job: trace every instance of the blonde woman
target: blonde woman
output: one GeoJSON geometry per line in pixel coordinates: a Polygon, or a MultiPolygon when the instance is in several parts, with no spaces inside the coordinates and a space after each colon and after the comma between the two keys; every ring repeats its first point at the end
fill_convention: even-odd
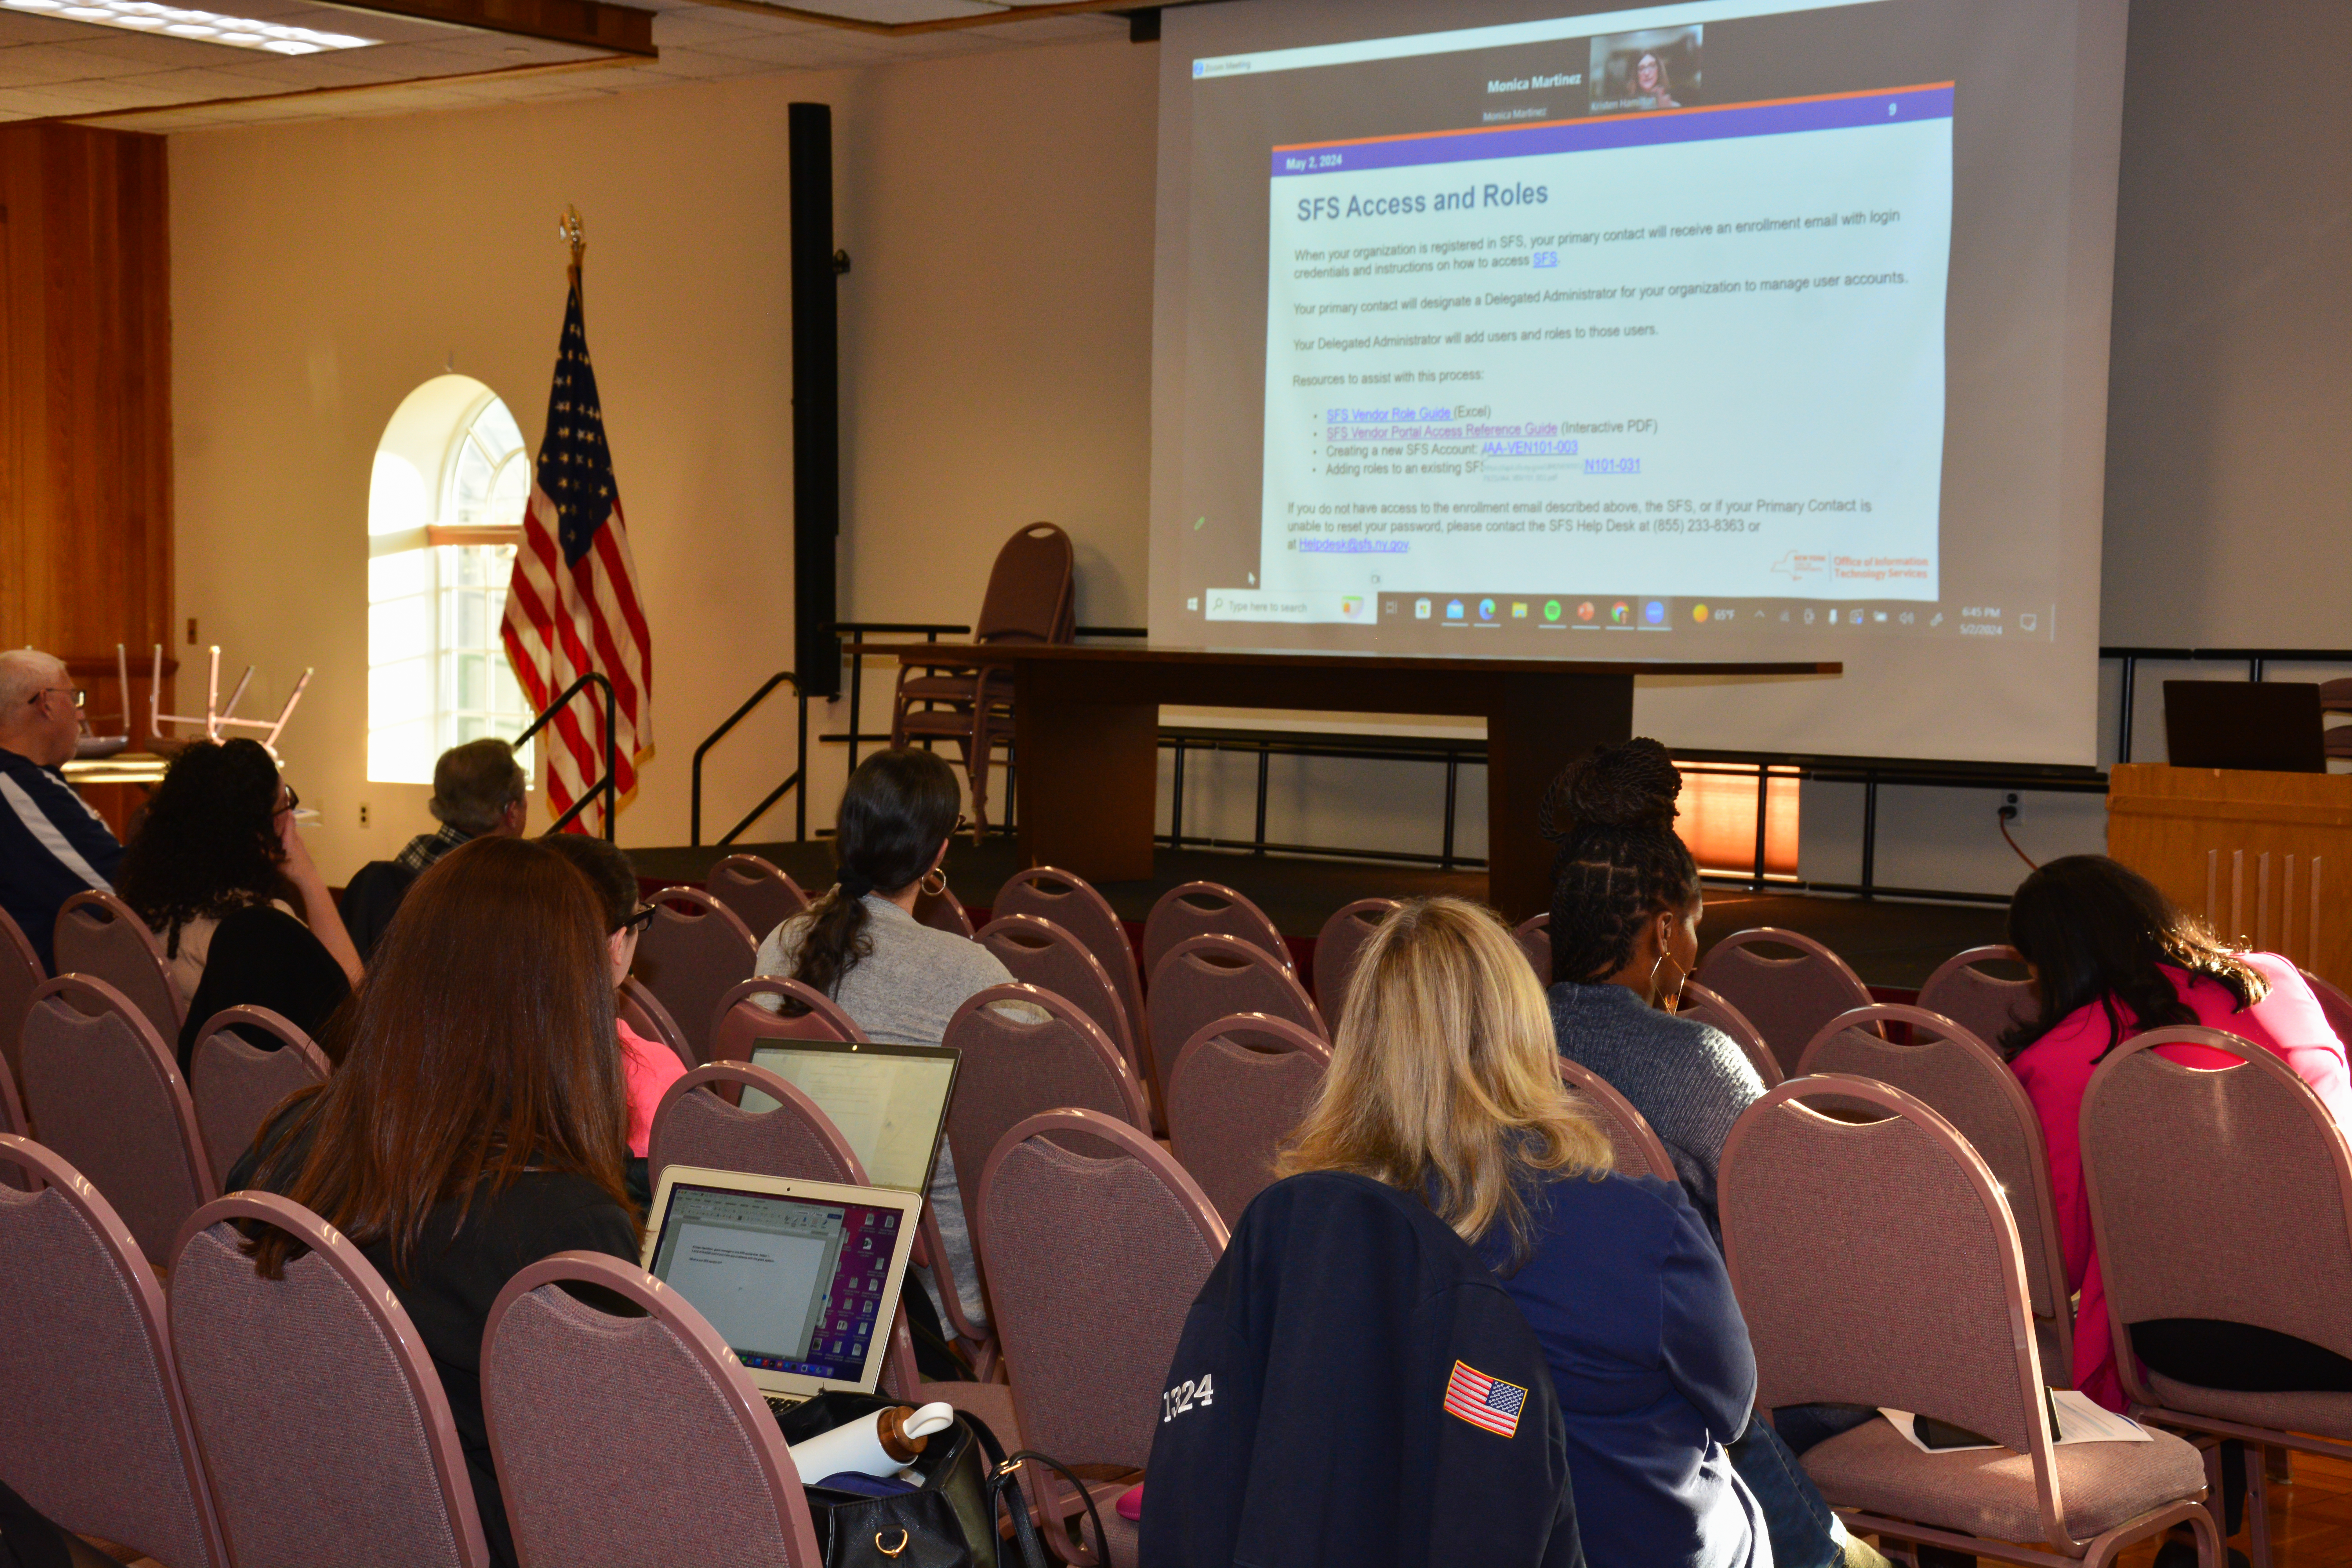
{"type": "Polygon", "coordinates": [[[1751,1348],[1720,1257],[1680,1184],[1612,1173],[1609,1145],[1560,1085],[1547,998],[1523,954],[1496,915],[1474,903],[1442,898],[1406,902],[1366,942],[1352,978],[1324,1089],[1279,1163],[1281,1174],[1349,1171],[1415,1195],[1487,1261],[1539,1342],[1564,1422],[1579,1532],[1591,1564],[1676,1563],[1695,1568],[1769,1568],[1774,1557],[1758,1506],[1724,1450],[1748,1426],[1756,1386],[1751,1348]]]}

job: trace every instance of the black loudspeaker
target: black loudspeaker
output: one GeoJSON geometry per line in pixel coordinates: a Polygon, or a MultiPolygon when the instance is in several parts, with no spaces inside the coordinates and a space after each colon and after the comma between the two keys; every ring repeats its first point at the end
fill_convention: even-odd
{"type": "Polygon", "coordinates": [[[803,695],[835,699],[841,693],[840,641],[824,627],[837,619],[837,540],[840,512],[837,278],[847,267],[837,264],[833,225],[833,183],[830,106],[795,101],[788,109],[791,228],[790,248],[793,426],[794,666],[803,695]]]}

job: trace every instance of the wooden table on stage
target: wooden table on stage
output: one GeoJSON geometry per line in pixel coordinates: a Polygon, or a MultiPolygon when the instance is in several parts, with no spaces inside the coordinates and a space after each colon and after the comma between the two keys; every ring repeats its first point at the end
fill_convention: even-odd
{"type": "Polygon", "coordinates": [[[1549,907],[1550,851],[1536,828],[1542,794],[1561,766],[1600,744],[1630,737],[1636,676],[1840,675],[1841,662],[1613,662],[1202,649],[1193,647],[921,644],[890,648],[905,665],[957,661],[1013,667],[1016,672],[1015,740],[1020,844],[1027,864],[1058,866],[1097,881],[1142,880],[1153,874],[1159,709],[1162,704],[1382,713],[1480,716],[1488,723],[1489,899],[1515,921],[1549,907]]]}
{"type": "Polygon", "coordinates": [[[2352,775],[2221,770],[2123,763],[2110,770],[2107,853],[2151,880],[2182,909],[2203,917],[2224,940],[2279,953],[2339,986],[2352,985],[2352,775]]]}

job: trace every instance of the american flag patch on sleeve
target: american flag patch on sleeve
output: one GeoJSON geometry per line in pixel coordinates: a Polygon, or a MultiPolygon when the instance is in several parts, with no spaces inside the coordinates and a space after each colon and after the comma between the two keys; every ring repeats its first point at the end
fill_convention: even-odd
{"type": "Polygon", "coordinates": [[[1448,1379],[1443,1406],[1445,1412],[1470,1424],[1508,1438],[1514,1436],[1528,1394],[1525,1387],[1489,1378],[1457,1360],[1448,1379]]]}

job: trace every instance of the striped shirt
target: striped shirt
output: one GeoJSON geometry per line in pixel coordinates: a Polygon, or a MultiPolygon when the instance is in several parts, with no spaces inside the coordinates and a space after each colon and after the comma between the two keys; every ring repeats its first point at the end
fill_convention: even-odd
{"type": "Polygon", "coordinates": [[[45,968],[54,971],[53,929],[59,908],[75,894],[90,889],[109,890],[123,853],[122,846],[56,768],[45,768],[11,751],[0,747],[0,905],[23,931],[45,968]]]}

